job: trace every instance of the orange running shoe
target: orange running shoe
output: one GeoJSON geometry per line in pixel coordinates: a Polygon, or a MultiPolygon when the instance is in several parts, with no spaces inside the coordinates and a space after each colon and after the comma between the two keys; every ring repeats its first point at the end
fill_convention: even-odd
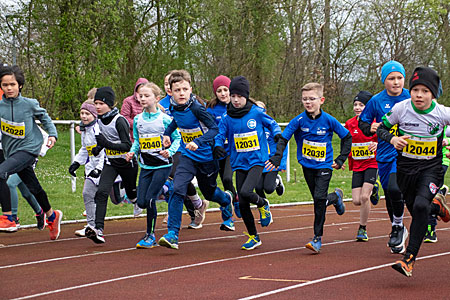
{"type": "Polygon", "coordinates": [[[415,257],[411,254],[406,253],[402,260],[396,261],[394,265],[392,265],[392,268],[404,275],[411,278],[412,274],[413,266],[415,262],[415,257]]]}
{"type": "Polygon", "coordinates": [[[60,234],[60,227],[63,214],[60,210],[54,210],[55,216],[55,218],[53,222],[51,222],[47,220],[47,227],[49,228],[50,234],[50,239],[53,240],[57,240],[60,234]]]}
{"type": "Polygon", "coordinates": [[[447,206],[445,197],[441,194],[436,194],[432,202],[440,207],[438,215],[440,217],[442,221],[447,222],[449,222],[450,220],[450,214],[448,206],[447,206]]]}
{"type": "Polygon", "coordinates": [[[9,232],[16,232],[18,229],[16,224],[14,221],[10,221],[6,215],[1,215],[0,218],[0,231],[9,232]]]}

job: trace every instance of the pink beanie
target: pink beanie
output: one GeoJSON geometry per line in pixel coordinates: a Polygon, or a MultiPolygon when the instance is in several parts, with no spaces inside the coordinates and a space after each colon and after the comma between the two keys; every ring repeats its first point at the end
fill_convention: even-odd
{"type": "Polygon", "coordinates": [[[81,110],[82,109],[89,111],[96,119],[97,117],[97,111],[95,106],[94,101],[90,100],[86,100],[81,106],[81,110]]]}
{"type": "Polygon", "coordinates": [[[231,80],[227,77],[223,75],[219,75],[221,76],[216,77],[213,82],[213,90],[214,94],[216,93],[217,89],[221,86],[225,86],[228,88],[229,88],[231,80]]]}

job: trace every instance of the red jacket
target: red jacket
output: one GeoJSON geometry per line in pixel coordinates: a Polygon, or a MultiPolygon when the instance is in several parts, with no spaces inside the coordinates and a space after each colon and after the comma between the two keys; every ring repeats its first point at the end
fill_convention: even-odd
{"type": "Polygon", "coordinates": [[[366,156],[366,154],[359,155],[363,148],[359,147],[362,143],[377,142],[377,136],[376,134],[370,137],[365,136],[359,128],[358,125],[358,120],[356,116],[347,121],[344,127],[348,129],[352,136],[352,150],[350,154],[348,159],[349,163],[349,170],[358,171],[363,171],[369,168],[377,168],[376,155],[376,151],[373,158],[363,159],[354,159],[352,156],[354,153],[360,156],[366,156]]]}
{"type": "Polygon", "coordinates": [[[134,94],[125,98],[123,101],[120,113],[122,115],[126,118],[129,123],[130,127],[130,134],[131,140],[133,143],[133,121],[135,116],[141,113],[142,113],[143,109],[140,104],[138,100],[138,95],[137,91],[136,91],[139,85],[150,82],[145,78],[139,78],[136,83],[134,90],[134,94]]]}

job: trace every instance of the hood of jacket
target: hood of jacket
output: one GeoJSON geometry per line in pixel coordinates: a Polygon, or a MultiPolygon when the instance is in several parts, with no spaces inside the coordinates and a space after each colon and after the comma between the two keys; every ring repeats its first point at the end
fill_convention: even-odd
{"type": "Polygon", "coordinates": [[[137,88],[142,84],[150,82],[145,78],[138,78],[138,79],[135,85],[134,92],[133,96],[132,96],[134,101],[138,102],[138,97],[137,88]]]}

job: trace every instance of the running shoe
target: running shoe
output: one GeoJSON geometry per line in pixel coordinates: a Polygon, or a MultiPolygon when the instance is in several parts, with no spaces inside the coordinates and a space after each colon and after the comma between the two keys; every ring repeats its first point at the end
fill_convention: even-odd
{"type": "Polygon", "coordinates": [[[133,203],[133,213],[134,217],[138,217],[141,213],[142,215],[143,209],[138,206],[137,201],[133,203]]]}
{"type": "Polygon", "coordinates": [[[105,241],[102,229],[92,228],[91,226],[87,226],[85,232],[86,237],[90,239],[95,243],[98,244],[105,243],[105,241]]]}
{"type": "Polygon", "coordinates": [[[260,217],[261,225],[262,227],[266,227],[270,225],[273,221],[272,215],[270,211],[270,204],[268,200],[266,199],[262,199],[265,201],[265,205],[261,207],[258,207],[258,209],[260,213],[260,217]]]}
{"type": "Polygon", "coordinates": [[[408,231],[405,226],[395,225],[394,225],[391,232],[390,237],[388,244],[389,247],[399,247],[404,245],[408,236],[408,231]]]}
{"type": "Polygon", "coordinates": [[[373,187],[371,197],[370,195],[370,200],[373,205],[377,205],[379,201],[380,197],[379,196],[379,187],[381,186],[381,182],[377,179],[373,187]]]}
{"type": "Polygon", "coordinates": [[[20,221],[18,217],[13,215],[12,218],[15,223],[17,228],[19,229],[20,227],[20,221]]]}
{"type": "Polygon", "coordinates": [[[45,228],[46,224],[46,216],[42,209],[41,208],[41,212],[35,215],[37,222],[37,226],[38,230],[43,230],[45,228]]]}
{"type": "Polygon", "coordinates": [[[63,213],[59,210],[54,210],[55,217],[53,221],[51,223],[48,219],[47,224],[48,229],[49,227],[50,239],[52,240],[57,240],[60,234],[60,227],[63,215],[63,213]]]}
{"type": "Polygon", "coordinates": [[[1,215],[0,218],[0,231],[9,232],[16,232],[18,229],[16,224],[14,221],[10,221],[6,215],[1,215]]]}
{"type": "Polygon", "coordinates": [[[436,243],[438,241],[435,230],[433,230],[431,229],[431,225],[428,225],[428,229],[425,235],[424,239],[424,243],[436,243]]]}
{"type": "Polygon", "coordinates": [[[365,229],[361,228],[359,228],[357,233],[356,240],[356,241],[361,242],[367,242],[369,238],[368,239],[367,231],[365,229]]]}
{"type": "Polygon", "coordinates": [[[144,237],[136,244],[136,248],[141,249],[149,249],[157,246],[158,245],[155,239],[155,235],[146,233],[144,237]]]}
{"type": "Polygon", "coordinates": [[[343,215],[345,211],[345,206],[343,202],[343,193],[342,189],[338,188],[336,188],[335,191],[336,194],[338,199],[337,199],[336,203],[332,204],[335,206],[336,211],[338,215],[343,215]]]}
{"type": "Polygon", "coordinates": [[[439,210],[438,215],[441,219],[441,220],[445,222],[449,222],[450,220],[450,214],[448,206],[447,206],[445,197],[441,194],[437,193],[439,194],[436,194],[432,202],[433,203],[439,206],[439,210]]]}
{"type": "Polygon", "coordinates": [[[252,250],[261,245],[262,245],[262,243],[260,239],[258,234],[254,235],[251,235],[246,232],[243,233],[249,237],[249,238],[246,243],[243,244],[241,249],[246,250],[252,250]]]}
{"type": "Polygon", "coordinates": [[[415,258],[412,254],[408,253],[402,258],[404,259],[395,262],[392,266],[393,269],[404,275],[411,278],[412,274],[413,266],[415,262],[415,258]]]}
{"type": "Polygon", "coordinates": [[[195,210],[194,211],[194,218],[190,224],[189,223],[188,228],[193,229],[198,229],[202,228],[202,223],[204,222],[205,218],[206,211],[209,205],[209,201],[205,200],[202,200],[202,204],[200,208],[195,210]]]}
{"type": "Polygon", "coordinates": [[[75,231],[75,235],[81,237],[85,237],[86,235],[86,231],[85,233],[87,226],[88,225],[84,226],[84,228],[75,231]]]}
{"type": "MultiPolygon", "coordinates": [[[[197,223],[194,218],[192,221],[191,219],[191,223],[186,227],[189,229],[200,229],[202,228],[202,224],[201,223],[197,223]]],[[[197,212],[197,210],[194,211],[197,212]]]]}
{"type": "Polygon", "coordinates": [[[316,253],[319,253],[322,245],[321,238],[322,237],[316,236],[315,236],[312,241],[306,244],[305,247],[311,250],[316,253]]]}
{"type": "Polygon", "coordinates": [[[175,233],[174,231],[169,231],[169,232],[159,239],[158,244],[165,247],[178,250],[178,237],[175,233]]]}
{"type": "Polygon", "coordinates": [[[278,183],[276,187],[276,192],[278,196],[282,196],[283,195],[285,191],[285,187],[283,183],[283,181],[281,175],[277,174],[278,183]]]}
{"type": "Polygon", "coordinates": [[[438,193],[442,194],[444,197],[448,194],[449,188],[448,186],[444,184],[443,186],[442,184],[442,186],[438,193]]]}
{"type": "Polygon", "coordinates": [[[223,222],[220,227],[220,230],[229,231],[235,231],[235,228],[234,223],[231,217],[230,219],[223,221],[223,222]]]}

